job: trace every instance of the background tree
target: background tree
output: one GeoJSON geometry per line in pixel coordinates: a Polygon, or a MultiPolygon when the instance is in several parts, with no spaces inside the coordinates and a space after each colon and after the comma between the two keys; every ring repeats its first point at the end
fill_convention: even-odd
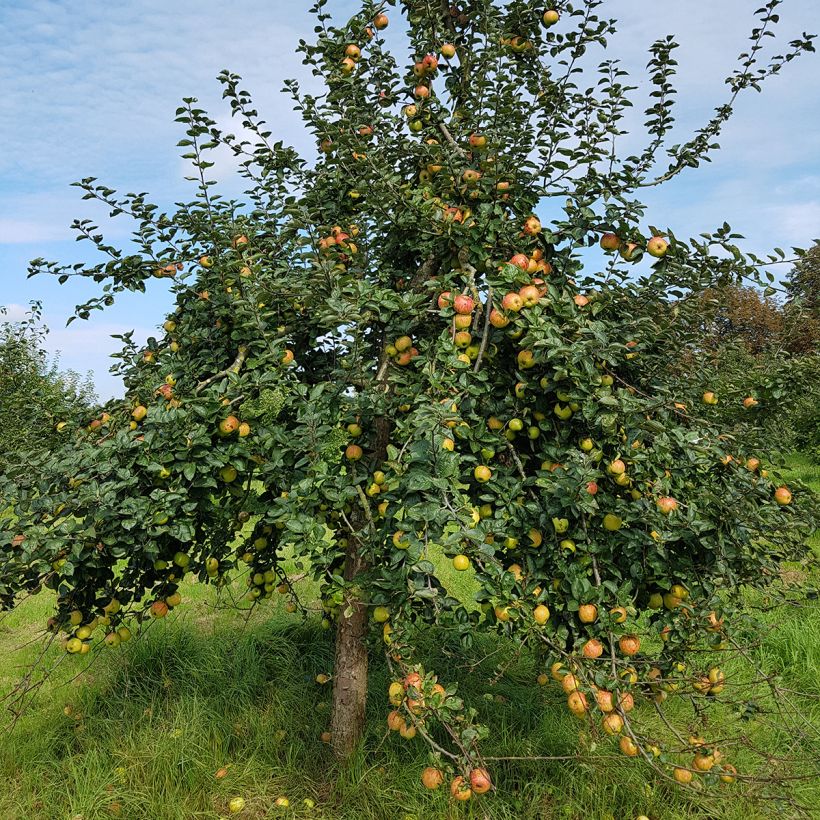
{"type": "Polygon", "coordinates": [[[5,320],[5,310],[0,306],[0,434],[0,451],[3,455],[0,470],[8,473],[27,466],[32,452],[58,450],[64,443],[65,431],[82,423],[84,414],[89,413],[96,399],[91,379],[70,371],[60,371],[57,360],[49,360],[42,344],[47,331],[42,323],[40,303],[33,303],[28,314],[20,321],[5,320]]]}
{"type": "Polygon", "coordinates": [[[58,608],[49,626],[72,654],[87,654],[98,634],[111,647],[130,637],[129,618],[161,618],[181,603],[180,580],[187,575],[222,586],[237,569],[246,577],[250,602],[281,592],[307,614],[280,565],[286,553],[321,582],[326,622],[336,622],[336,647],[330,741],[343,759],[354,750],[363,726],[369,654],[382,643],[394,672],[389,727],[427,739],[439,761],[424,781],[435,787],[447,768],[456,800],[491,788],[479,746],[487,734],[457,695],[457,681],[442,681],[414,659],[415,630],[434,623],[453,644],[469,645],[477,631],[492,631],[540,652],[567,693],[569,709],[674,780],[733,778],[731,767],[707,739],[652,738],[634,701],[645,694],[659,706],[670,692],[685,695],[700,713],[726,686],[715,652],[744,645],[744,619],[735,618],[738,588],[776,586],[782,558],[802,559],[812,503],[804,489],[784,487],[720,436],[712,395],[668,378],[670,351],[697,350],[700,295],[706,288],[757,276],[764,260],[742,254],[728,225],[694,242],[648,226],[637,194],[707,160],[735,99],[813,45],[807,34],[765,63],[763,47],[778,18],[775,0],[759,11],[749,48],[728,80],[730,97],[691,139],[666,147],[674,119],[674,40],[661,38],[650,48],[647,146],[633,155],[617,153],[632,90],[616,60],[583,67],[615,30],[598,3],[476,2],[460,5],[401,2],[411,60],[396,60],[379,32],[401,19],[373,1],[340,26],[316,3],[317,39],[298,48],[326,89],[320,96],[286,85],[321,151],[305,159],[273,138],[235,74],[223,72],[224,95],[248,138],[225,134],[190,97],[177,111],[198,194],[172,213],[86,178],[83,194],[134,220],[136,246],[129,254],[110,244],[88,219],[74,225],[106,258],[97,265],[73,267],[37,260],[31,270],[107,282],[107,291],[78,308],[80,318],[158,277],[170,280],[177,306],[143,351],[128,343],[119,360],[128,396],[109,404],[93,430],[77,429],[70,445],[3,490],[16,515],[1,536],[0,599],[11,607],[23,591],[56,590],[58,608]],[[221,198],[208,172],[219,147],[232,150],[249,185],[246,203],[221,198]],[[475,578],[475,607],[451,597],[439,577],[440,554],[475,578]]]}

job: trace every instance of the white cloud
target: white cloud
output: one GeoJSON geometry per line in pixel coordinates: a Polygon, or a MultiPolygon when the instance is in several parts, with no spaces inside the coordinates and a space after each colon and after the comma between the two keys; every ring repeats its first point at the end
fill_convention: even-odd
{"type": "Polygon", "coordinates": [[[18,304],[13,303],[3,306],[6,310],[2,313],[0,313],[0,321],[15,322],[21,321],[28,314],[28,307],[18,304]]]}

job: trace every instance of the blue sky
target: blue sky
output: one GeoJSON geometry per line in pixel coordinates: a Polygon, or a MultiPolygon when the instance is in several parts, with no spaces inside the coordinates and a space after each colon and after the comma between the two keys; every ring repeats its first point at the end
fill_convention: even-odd
{"type": "MultiPolygon", "coordinates": [[[[218,123],[230,121],[214,78],[223,67],[242,75],[262,115],[274,125],[276,137],[309,151],[313,148],[288,100],[279,90],[288,76],[312,84],[293,51],[300,37],[310,38],[313,24],[307,0],[136,0],[125,4],[99,0],[9,0],[0,2],[0,242],[0,301],[16,317],[31,299],[42,299],[51,333],[47,344],[68,368],[93,371],[102,398],[120,393],[120,384],[108,374],[108,356],[119,344],[109,336],[132,329],[143,339],[157,328],[170,301],[159,280],[146,295],[132,295],[90,321],[64,326],[75,305],[97,291],[93,285],[73,281],[63,287],[45,277],[26,280],[27,261],[38,256],[65,262],[83,261],[87,248],[74,242],[69,226],[73,218],[84,217],[105,221],[106,213],[81,200],[69,183],[89,175],[121,191],[146,191],[162,206],[187,196],[186,170],[175,145],[181,134],[172,116],[181,96],[197,96],[218,123]]],[[[726,221],[747,237],[746,247],[760,253],[771,247],[808,246],[820,233],[820,55],[807,55],[767,82],[762,95],[751,93],[738,103],[736,115],[725,131],[715,161],[651,193],[649,221],[684,235],[696,235],[726,221]]],[[[721,81],[745,47],[752,13],[761,0],[726,0],[706,5],[667,0],[609,0],[605,10],[622,20],[612,50],[639,81],[648,46],[656,37],[672,32],[679,38],[679,139],[686,138],[726,96],[721,81]]],[[[820,4],[815,0],[786,0],[782,8],[781,44],[802,31],[820,31],[820,4]]],[[[109,239],[127,240],[127,223],[114,223],[105,231],[109,239]]],[[[331,0],[329,7],[345,17],[354,6],[352,0],[331,0]]],[[[219,173],[230,179],[228,163],[219,173]]]]}

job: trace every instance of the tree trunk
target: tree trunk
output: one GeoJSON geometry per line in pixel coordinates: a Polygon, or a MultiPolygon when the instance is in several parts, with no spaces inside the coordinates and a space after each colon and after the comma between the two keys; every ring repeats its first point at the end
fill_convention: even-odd
{"type": "MultiPolygon", "coordinates": [[[[332,747],[336,757],[343,760],[351,756],[363,734],[367,688],[368,656],[365,640],[368,626],[367,609],[361,602],[349,599],[340,615],[337,623],[331,722],[332,747]],[[344,613],[348,609],[352,610],[349,615],[344,613]]],[[[345,562],[345,579],[350,580],[356,576],[362,568],[355,540],[351,538],[345,562]]]]}

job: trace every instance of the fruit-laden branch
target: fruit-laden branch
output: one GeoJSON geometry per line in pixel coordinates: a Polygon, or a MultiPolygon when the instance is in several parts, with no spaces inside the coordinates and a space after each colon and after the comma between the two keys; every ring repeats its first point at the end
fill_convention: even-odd
{"type": "Polygon", "coordinates": [[[231,373],[238,373],[246,360],[249,352],[247,346],[240,346],[236,357],[229,367],[198,383],[195,392],[198,394],[206,387],[231,373]]]}

